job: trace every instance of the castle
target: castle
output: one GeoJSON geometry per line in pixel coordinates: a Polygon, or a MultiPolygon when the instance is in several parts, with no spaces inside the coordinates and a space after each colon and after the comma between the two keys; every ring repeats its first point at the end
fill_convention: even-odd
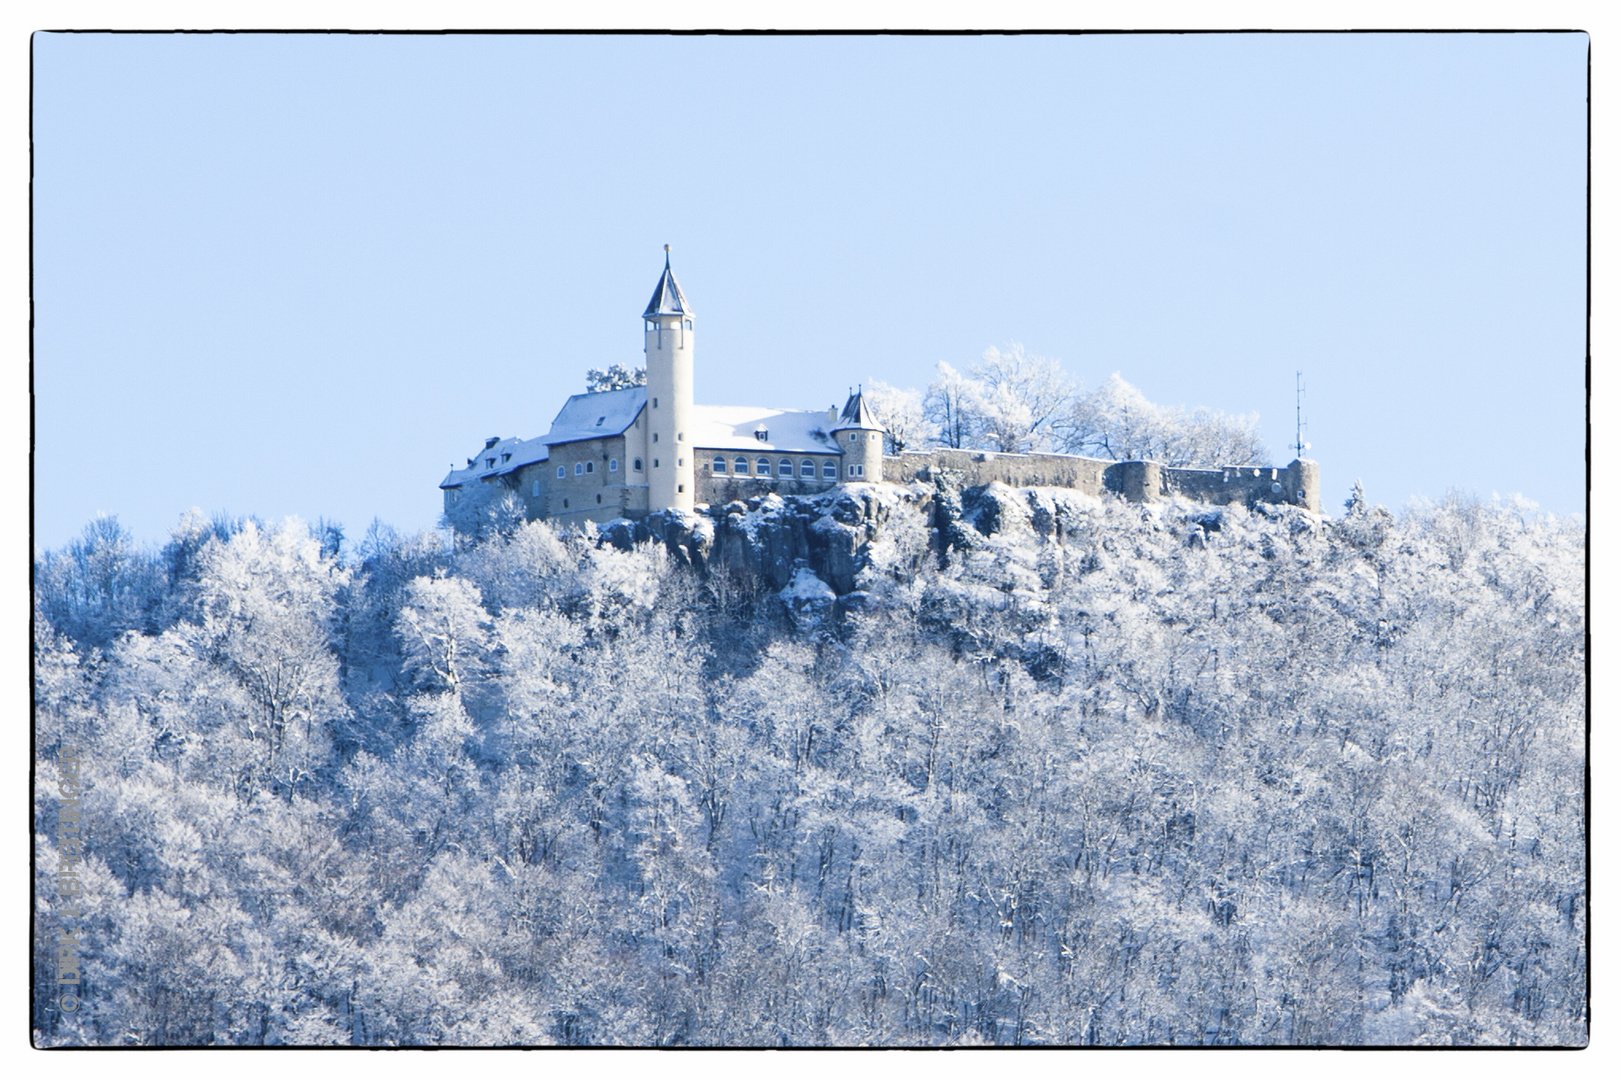
{"type": "Polygon", "coordinates": [[[1284,467],[1169,468],[1150,461],[1111,462],[1066,454],[1013,454],[949,448],[884,455],[884,430],[859,392],[851,393],[842,409],[797,411],[735,406],[701,406],[693,403],[695,314],[671,270],[667,244],[665,266],[643,315],[646,385],[571,396],[545,436],[531,439],[493,437],[440,483],[448,514],[474,482],[499,485],[516,494],[527,518],[581,525],[726,504],[771,492],[786,495],[818,494],[841,484],[930,482],[943,471],[969,485],[998,481],[1015,486],[1059,486],[1099,495],[1109,492],[1139,503],[1175,495],[1211,503],[1287,503],[1319,512],[1317,463],[1298,459],[1284,467]]]}

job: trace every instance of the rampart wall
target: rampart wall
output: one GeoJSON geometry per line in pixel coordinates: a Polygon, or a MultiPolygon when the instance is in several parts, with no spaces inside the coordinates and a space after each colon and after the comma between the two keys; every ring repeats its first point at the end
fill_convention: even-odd
{"type": "Polygon", "coordinates": [[[942,449],[927,451],[908,451],[884,460],[884,478],[897,483],[930,482],[943,471],[958,475],[965,487],[997,481],[1016,487],[1046,486],[1072,488],[1096,496],[1108,491],[1139,503],[1175,496],[1215,504],[1293,503],[1319,513],[1318,467],[1315,462],[1297,460],[1284,467],[1235,466],[1213,469],[1170,468],[1151,461],[1112,462],[1063,454],[1004,454],[987,451],[942,449]]]}
{"type": "Polygon", "coordinates": [[[997,481],[1016,487],[1046,486],[1071,488],[1099,496],[1105,489],[1104,474],[1109,462],[1072,455],[1048,454],[1002,454],[989,451],[938,449],[929,451],[909,451],[884,459],[883,474],[885,480],[905,484],[918,480],[930,483],[941,470],[962,474],[964,484],[971,486],[997,481]]]}

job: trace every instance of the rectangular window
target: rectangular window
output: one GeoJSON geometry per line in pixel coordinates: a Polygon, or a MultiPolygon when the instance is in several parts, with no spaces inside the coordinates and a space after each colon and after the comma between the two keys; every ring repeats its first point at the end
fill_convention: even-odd
{"type": "Polygon", "coordinates": [[[533,481],[532,493],[532,497],[537,498],[541,495],[541,487],[540,483],[537,479],[533,481]]]}

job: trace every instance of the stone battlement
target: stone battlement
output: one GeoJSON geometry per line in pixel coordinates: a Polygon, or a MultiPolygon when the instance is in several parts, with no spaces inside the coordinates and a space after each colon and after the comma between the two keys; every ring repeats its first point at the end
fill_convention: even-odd
{"type": "Polygon", "coordinates": [[[1261,503],[1296,505],[1320,513],[1318,466],[1314,461],[1297,460],[1283,467],[1245,465],[1208,469],[1171,468],[1152,461],[1111,462],[1066,454],[1017,454],[972,450],[941,449],[926,451],[907,451],[884,460],[884,478],[898,483],[929,482],[942,473],[956,474],[965,487],[997,481],[1013,487],[1065,487],[1098,497],[1107,491],[1139,503],[1177,496],[1218,505],[1237,503],[1252,506],[1261,503]]]}

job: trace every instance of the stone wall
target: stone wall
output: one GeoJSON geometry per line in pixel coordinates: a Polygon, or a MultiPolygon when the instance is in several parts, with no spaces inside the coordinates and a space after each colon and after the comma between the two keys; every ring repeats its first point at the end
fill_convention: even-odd
{"type": "Polygon", "coordinates": [[[929,483],[942,471],[959,474],[964,487],[999,481],[1013,487],[1043,486],[1073,488],[1092,495],[1100,495],[1105,489],[1104,472],[1111,463],[1073,455],[1047,454],[1000,454],[988,451],[939,449],[925,452],[908,451],[885,459],[883,469],[884,480],[902,484],[918,481],[929,483]]]}
{"type": "Polygon", "coordinates": [[[1288,503],[1319,512],[1318,466],[1312,461],[1296,461],[1285,467],[1251,466],[1204,469],[1170,468],[1151,461],[1110,462],[1073,455],[1049,454],[1000,454],[988,451],[942,449],[922,452],[910,451],[885,459],[884,478],[897,483],[932,482],[939,473],[955,474],[965,488],[999,481],[1012,487],[1063,487],[1094,495],[1111,492],[1136,502],[1176,496],[1214,504],[1288,503]]]}
{"type": "Polygon", "coordinates": [[[835,486],[834,481],[759,477],[717,476],[706,470],[700,469],[696,478],[696,503],[719,506],[735,501],[744,501],[773,493],[785,496],[812,495],[821,493],[835,486]]]}
{"type": "Polygon", "coordinates": [[[1319,513],[1318,467],[1315,462],[1296,460],[1286,467],[1246,466],[1217,469],[1161,469],[1161,494],[1216,504],[1240,503],[1251,506],[1261,503],[1298,505],[1319,513]]]}

